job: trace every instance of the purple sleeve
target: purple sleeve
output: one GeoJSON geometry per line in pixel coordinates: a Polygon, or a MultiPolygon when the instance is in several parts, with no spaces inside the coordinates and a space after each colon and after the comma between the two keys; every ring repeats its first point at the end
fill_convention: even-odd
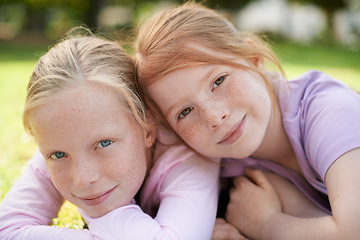
{"type": "Polygon", "coordinates": [[[89,231],[85,230],[78,230],[55,227],[48,226],[56,216],[64,200],[52,183],[49,175],[47,171],[45,163],[41,154],[37,151],[18,180],[10,190],[3,200],[0,205],[0,239],[70,239],[74,238],[83,239],[93,239],[89,231]]]}
{"type": "Polygon", "coordinates": [[[304,96],[302,104],[303,114],[302,134],[304,138],[303,140],[306,156],[311,166],[324,182],[326,172],[333,162],[346,152],[358,147],[360,147],[360,95],[351,90],[340,82],[333,79],[325,74],[321,74],[316,81],[312,82],[308,87],[311,91],[306,91],[307,96],[304,96]]]}

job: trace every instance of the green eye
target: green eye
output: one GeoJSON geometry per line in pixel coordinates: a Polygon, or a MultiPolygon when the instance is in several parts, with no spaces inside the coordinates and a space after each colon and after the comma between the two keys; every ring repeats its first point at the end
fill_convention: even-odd
{"type": "Polygon", "coordinates": [[[51,155],[50,156],[51,159],[60,159],[67,156],[66,155],[64,152],[56,152],[51,155]]]}
{"type": "Polygon", "coordinates": [[[180,119],[185,117],[194,109],[192,107],[188,107],[186,108],[180,112],[179,117],[178,115],[178,119],[180,119]]]}
{"type": "Polygon", "coordinates": [[[99,142],[97,146],[98,147],[103,148],[101,147],[106,147],[112,144],[112,141],[110,140],[103,140],[99,142]]]}
{"type": "Polygon", "coordinates": [[[225,76],[222,76],[220,77],[213,82],[213,87],[212,85],[213,89],[214,89],[220,85],[222,84],[225,79],[225,76]]]}

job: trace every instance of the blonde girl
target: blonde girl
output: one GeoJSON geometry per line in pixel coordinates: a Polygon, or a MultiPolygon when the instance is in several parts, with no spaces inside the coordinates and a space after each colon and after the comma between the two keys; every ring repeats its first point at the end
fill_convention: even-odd
{"type": "Polygon", "coordinates": [[[9,192],[0,205],[0,239],[142,239],[210,239],[215,219],[218,186],[217,182],[219,167],[210,160],[205,160],[183,145],[168,147],[155,140],[157,131],[146,118],[144,106],[136,91],[134,76],[134,65],[131,58],[118,44],[93,36],[75,36],[57,44],[39,60],[34,70],[29,83],[24,112],[24,127],[36,139],[39,149],[18,181],[9,192]],[[78,230],[48,226],[57,214],[64,200],[68,200],[79,208],[90,230],[78,230]]]}
{"type": "Polygon", "coordinates": [[[292,81],[286,81],[280,66],[275,56],[262,40],[254,36],[237,31],[232,24],[216,12],[196,4],[189,3],[157,14],[140,26],[135,46],[137,53],[136,64],[139,84],[149,104],[165,126],[177,133],[184,142],[203,155],[223,158],[222,176],[238,176],[245,172],[246,176],[234,179],[234,187],[230,192],[230,202],[227,208],[226,220],[239,229],[241,233],[252,239],[357,239],[360,235],[360,191],[360,121],[360,97],[341,82],[319,71],[309,71],[292,81]],[[274,177],[281,176],[290,180],[297,188],[287,182],[272,184],[268,181],[274,177]],[[260,170],[270,171],[279,175],[267,176],[260,170]],[[247,166],[259,170],[244,170],[247,166]],[[299,202],[304,207],[296,207],[299,202]]]}

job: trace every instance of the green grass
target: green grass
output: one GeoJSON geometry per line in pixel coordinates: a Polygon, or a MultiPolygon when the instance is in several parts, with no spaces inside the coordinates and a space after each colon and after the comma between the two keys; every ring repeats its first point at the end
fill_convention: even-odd
{"type": "MultiPolygon", "coordinates": [[[[27,161],[32,155],[36,147],[34,141],[24,131],[22,125],[22,110],[26,92],[26,86],[33,68],[39,56],[49,48],[45,45],[23,45],[5,44],[0,42],[0,110],[1,108],[0,120],[0,202],[21,173],[27,161]]],[[[360,91],[360,56],[359,52],[349,52],[337,47],[321,46],[310,46],[306,47],[287,43],[280,43],[275,46],[288,78],[291,79],[310,69],[317,69],[325,72],[334,77],[342,80],[353,88],[360,91]]],[[[54,224],[61,227],[82,228],[82,222],[78,212],[74,206],[67,202],[63,207],[59,214],[59,218],[54,219],[54,224]]]]}
{"type": "Polygon", "coordinates": [[[21,114],[26,91],[26,83],[34,65],[34,61],[20,61],[0,61],[0,107],[1,111],[0,124],[1,125],[0,132],[0,199],[3,197],[20,173],[25,162],[33,153],[35,146],[31,138],[27,135],[23,129],[22,124],[21,114]]]}
{"type": "Polygon", "coordinates": [[[309,70],[314,69],[322,71],[337,79],[341,80],[354,89],[360,91],[360,70],[359,66],[360,62],[360,53],[347,51],[339,47],[326,45],[308,46],[301,46],[289,43],[282,43],[275,46],[284,69],[289,80],[309,70]]]}

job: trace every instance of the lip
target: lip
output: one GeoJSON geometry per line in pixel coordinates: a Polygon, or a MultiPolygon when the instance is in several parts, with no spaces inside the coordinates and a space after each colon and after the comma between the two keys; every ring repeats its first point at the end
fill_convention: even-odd
{"type": "Polygon", "coordinates": [[[237,124],[228,131],[224,136],[218,143],[219,144],[231,144],[241,137],[244,131],[245,124],[246,120],[246,115],[245,115],[238,125],[237,124]]]}
{"type": "Polygon", "coordinates": [[[114,191],[117,186],[116,186],[111,189],[105,192],[98,194],[90,196],[82,197],[78,197],[85,205],[90,206],[94,206],[99,205],[106,201],[111,195],[114,191]]]}

